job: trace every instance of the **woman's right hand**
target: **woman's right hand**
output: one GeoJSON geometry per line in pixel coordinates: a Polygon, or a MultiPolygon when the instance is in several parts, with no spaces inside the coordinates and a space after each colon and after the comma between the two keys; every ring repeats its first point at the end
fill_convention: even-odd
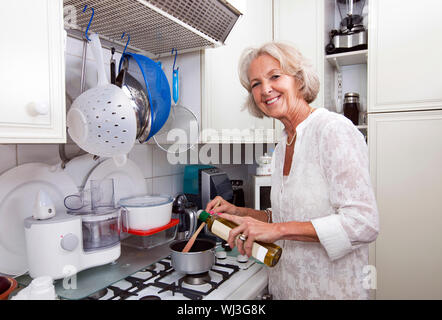
{"type": "Polygon", "coordinates": [[[234,215],[241,215],[240,212],[239,208],[232,204],[227,201],[220,196],[217,196],[207,204],[205,211],[209,212],[215,208],[215,212],[218,213],[226,213],[234,215]]]}

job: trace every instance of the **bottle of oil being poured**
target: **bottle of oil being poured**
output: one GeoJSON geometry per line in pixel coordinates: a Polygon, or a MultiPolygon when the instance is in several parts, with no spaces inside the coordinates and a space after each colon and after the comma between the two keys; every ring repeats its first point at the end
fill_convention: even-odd
{"type": "MultiPolygon", "coordinates": [[[[208,228],[212,233],[225,240],[227,240],[229,235],[230,230],[238,226],[236,223],[230,221],[223,218],[216,214],[212,215],[204,210],[201,210],[197,213],[199,214],[198,219],[206,223],[208,228]]],[[[254,241],[252,249],[252,256],[265,264],[271,268],[277,264],[282,253],[282,248],[272,243],[266,243],[258,241],[254,241]]]]}

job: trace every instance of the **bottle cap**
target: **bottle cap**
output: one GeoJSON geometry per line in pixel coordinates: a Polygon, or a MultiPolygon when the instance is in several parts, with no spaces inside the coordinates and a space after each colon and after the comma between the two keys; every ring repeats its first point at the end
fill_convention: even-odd
{"type": "Polygon", "coordinates": [[[198,211],[198,219],[204,222],[205,222],[210,215],[211,214],[203,210],[199,210],[201,211],[198,211]]]}

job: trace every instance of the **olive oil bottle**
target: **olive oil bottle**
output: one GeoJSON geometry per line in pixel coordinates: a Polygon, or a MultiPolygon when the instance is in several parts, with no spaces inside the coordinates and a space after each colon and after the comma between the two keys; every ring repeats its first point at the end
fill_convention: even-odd
{"type": "MultiPolygon", "coordinates": [[[[227,240],[229,235],[230,230],[238,226],[238,225],[217,215],[213,215],[203,210],[200,209],[198,219],[206,223],[208,228],[212,233],[225,240],[227,240]]],[[[275,266],[277,264],[282,253],[282,248],[272,243],[266,243],[258,241],[254,241],[252,249],[252,256],[256,259],[271,267],[275,266]]]]}

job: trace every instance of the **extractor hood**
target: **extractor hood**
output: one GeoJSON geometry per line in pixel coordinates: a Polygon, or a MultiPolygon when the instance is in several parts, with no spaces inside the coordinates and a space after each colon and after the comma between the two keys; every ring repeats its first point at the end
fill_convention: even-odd
{"type": "Polygon", "coordinates": [[[74,11],[76,16],[65,28],[75,33],[80,34],[85,31],[91,17],[91,11],[82,12],[85,5],[94,9],[94,16],[89,31],[96,32],[104,39],[111,41],[122,46],[126,44],[127,38],[121,39],[123,32],[130,35],[129,47],[131,51],[135,51],[156,57],[170,55],[173,48],[182,53],[209,47],[214,47],[222,45],[240,16],[240,12],[225,0],[86,0],[64,0],[65,13],[74,11]]]}

